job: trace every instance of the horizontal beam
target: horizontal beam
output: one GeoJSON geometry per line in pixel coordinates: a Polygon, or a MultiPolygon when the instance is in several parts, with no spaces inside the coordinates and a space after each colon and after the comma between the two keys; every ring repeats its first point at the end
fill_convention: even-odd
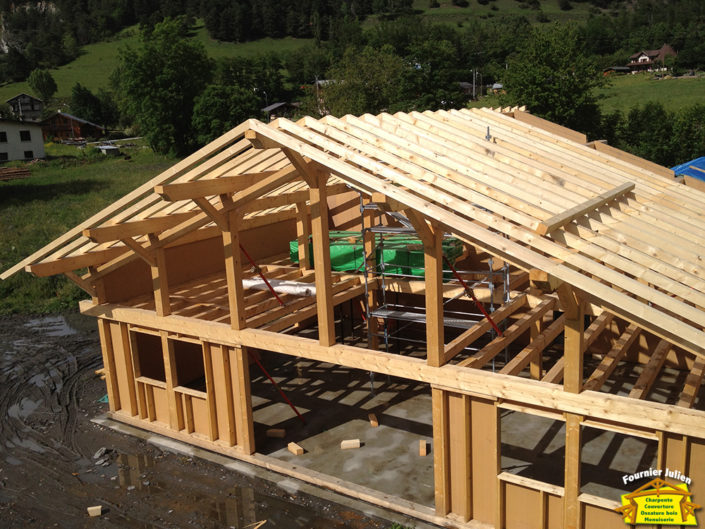
{"type": "Polygon", "coordinates": [[[228,324],[187,318],[173,315],[159,317],[152,311],[107,304],[95,305],[89,301],[81,301],[81,312],[87,315],[193,336],[205,341],[223,345],[252,347],[322,362],[409,379],[446,388],[450,390],[506,400],[531,406],[553,409],[558,412],[573,413],[599,420],[620,423],[637,427],[705,438],[705,412],[648,401],[639,401],[621,396],[589,391],[578,394],[566,392],[559,385],[447,364],[441,367],[427,366],[426,360],[339,344],[328,347],[320,345],[317,340],[253,329],[233,330],[228,324]]]}
{"type": "Polygon", "coordinates": [[[122,255],[130,250],[126,247],[118,247],[104,250],[88,252],[77,256],[64,257],[60,259],[47,262],[31,264],[26,266],[25,270],[39,277],[44,277],[62,273],[92,266],[98,266],[122,255]]]}
{"type": "MultiPolygon", "coordinates": [[[[298,202],[305,202],[309,200],[310,193],[309,189],[279,194],[275,196],[269,196],[253,200],[239,209],[240,213],[263,211],[268,209],[282,207],[295,204],[298,202]]],[[[347,184],[343,183],[338,183],[325,186],[328,195],[336,195],[346,192],[350,190],[347,184]]]]}
{"type": "Polygon", "coordinates": [[[161,195],[164,200],[171,201],[185,200],[203,197],[234,193],[245,189],[277,172],[275,171],[266,171],[264,172],[238,175],[234,176],[223,176],[216,178],[205,179],[188,182],[159,185],[154,187],[155,193],[161,195]]]}
{"type": "Polygon", "coordinates": [[[135,221],[131,221],[113,225],[95,227],[83,230],[83,235],[95,242],[100,243],[110,242],[143,235],[160,232],[173,227],[196,216],[199,212],[197,211],[182,213],[174,213],[164,216],[135,221]]]}
{"type": "Polygon", "coordinates": [[[567,224],[573,220],[586,214],[633,190],[636,185],[632,182],[625,183],[582,203],[579,204],[561,213],[539,223],[535,231],[541,235],[545,235],[567,224]]]}

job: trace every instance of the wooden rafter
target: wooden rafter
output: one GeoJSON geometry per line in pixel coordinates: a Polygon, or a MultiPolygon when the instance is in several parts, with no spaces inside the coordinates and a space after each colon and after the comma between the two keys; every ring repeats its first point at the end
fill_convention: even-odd
{"type": "Polygon", "coordinates": [[[629,397],[637,399],[641,399],[646,398],[658,375],[668,355],[672,348],[671,344],[665,340],[661,340],[653,351],[646,366],[645,365],[637,381],[630,392],[629,397]]]}
{"type": "Polygon", "coordinates": [[[181,213],[175,213],[168,216],[152,218],[136,221],[132,221],[119,224],[102,226],[83,230],[83,235],[95,242],[102,243],[120,240],[127,238],[161,232],[189,220],[199,213],[196,211],[181,213]]]}
{"type": "Polygon", "coordinates": [[[628,326],[609,352],[604,357],[585,383],[583,388],[590,390],[599,391],[611,374],[616,368],[623,357],[628,353],[629,349],[639,336],[641,329],[632,324],[628,326]]]}
{"type": "Polygon", "coordinates": [[[248,188],[266,178],[273,175],[277,171],[263,171],[265,172],[250,174],[243,174],[235,176],[223,176],[216,178],[198,180],[187,182],[154,186],[155,193],[162,196],[166,201],[178,201],[219,195],[224,193],[231,194],[248,188]]]}
{"type": "Polygon", "coordinates": [[[550,298],[543,301],[529,311],[504,331],[503,335],[497,337],[479,351],[469,358],[459,363],[458,366],[465,366],[475,368],[481,368],[506,347],[507,347],[527,330],[533,322],[542,317],[555,306],[556,302],[555,298],[550,298]]]}
{"type": "Polygon", "coordinates": [[[678,406],[690,408],[695,402],[698,396],[705,372],[705,360],[698,358],[696,358],[693,363],[691,370],[686,380],[684,388],[681,393],[677,404],[678,406]]]}
{"type": "Polygon", "coordinates": [[[512,375],[516,375],[522,371],[531,361],[536,355],[540,355],[563,331],[565,323],[565,315],[561,315],[549,325],[546,329],[531,340],[531,343],[520,352],[500,370],[500,373],[512,375]]]}

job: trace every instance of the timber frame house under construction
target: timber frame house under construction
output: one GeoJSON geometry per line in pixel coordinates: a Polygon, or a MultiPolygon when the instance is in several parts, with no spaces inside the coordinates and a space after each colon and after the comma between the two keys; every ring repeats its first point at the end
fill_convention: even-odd
{"type": "Polygon", "coordinates": [[[23,268],[38,276],[65,274],[91,296],[79,308],[98,320],[111,418],[248,461],[255,456],[249,365],[257,351],[268,351],[426,383],[432,396],[435,509],[382,497],[336,480],[337,489],[442,525],[476,527],[554,527],[598,529],[624,527],[615,500],[581,492],[581,453],[587,428],[614,432],[655,443],[659,468],[677,469],[691,478],[696,494],[705,488],[705,398],[701,389],[705,366],[705,193],[674,182],[671,171],[514,108],[461,110],[355,117],[245,122],[2,274],[3,279],[23,268]],[[562,487],[501,471],[500,413],[505,409],[561,421],[565,429],[562,487]],[[417,237],[421,274],[382,274],[374,267],[384,254],[374,250],[381,239],[394,230],[417,237]],[[331,264],[332,230],[356,230],[366,263],[351,270],[335,271],[331,264]],[[402,355],[384,341],[395,317],[423,336],[402,355]],[[335,319],[340,312],[366,332],[367,340],[344,344],[335,319]],[[460,243],[462,252],[448,269],[443,244],[451,237],[460,243]],[[447,313],[451,304],[457,312],[481,314],[464,325],[447,313]],[[380,301],[390,291],[403,299],[391,306],[380,301]],[[460,271],[485,267],[491,279],[460,271]]]}

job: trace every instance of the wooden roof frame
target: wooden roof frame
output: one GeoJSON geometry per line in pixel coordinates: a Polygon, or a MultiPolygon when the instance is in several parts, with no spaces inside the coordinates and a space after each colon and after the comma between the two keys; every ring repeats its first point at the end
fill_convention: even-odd
{"type": "MultiPolygon", "coordinates": [[[[585,143],[582,136],[519,110],[466,109],[446,111],[315,118],[305,118],[295,123],[282,118],[267,124],[254,120],[246,121],[0,275],[3,280],[24,267],[37,274],[70,273],[87,266],[92,268],[90,279],[99,278],[145,253],[177,243],[214,225],[225,225],[227,213],[237,210],[247,220],[266,224],[264,217],[277,209],[279,218],[295,218],[297,204],[304,203],[318,172],[334,175],[326,185],[329,194],[352,188],[367,194],[378,193],[405,210],[421,226],[429,218],[449,232],[525,270],[540,270],[556,284],[563,282],[580,292],[595,314],[606,311],[701,358],[705,358],[705,270],[700,249],[705,245],[705,215],[702,211],[703,195],[666,178],[669,171],[600,143],[585,143]]],[[[443,355],[451,357],[456,345],[446,347],[443,355]]]]}

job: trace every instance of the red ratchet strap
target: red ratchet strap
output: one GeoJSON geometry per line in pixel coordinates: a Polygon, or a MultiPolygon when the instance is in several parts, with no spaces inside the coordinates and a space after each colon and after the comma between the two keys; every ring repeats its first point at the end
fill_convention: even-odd
{"type": "Polygon", "coordinates": [[[282,306],[286,305],[277,294],[267,279],[261,271],[261,269],[256,265],[254,261],[247,252],[241,243],[239,246],[241,250],[249,261],[253,268],[258,274],[264,282],[270,291],[274,296],[280,304],[282,306]]]}
{"type": "Polygon", "coordinates": [[[466,293],[474,302],[479,309],[487,319],[493,328],[498,334],[500,336],[504,335],[502,332],[482,305],[477,299],[473,292],[471,288],[467,286],[463,279],[462,279],[448,259],[444,255],[443,257],[444,261],[449,267],[453,274],[456,278],[460,282],[466,293]]]}

